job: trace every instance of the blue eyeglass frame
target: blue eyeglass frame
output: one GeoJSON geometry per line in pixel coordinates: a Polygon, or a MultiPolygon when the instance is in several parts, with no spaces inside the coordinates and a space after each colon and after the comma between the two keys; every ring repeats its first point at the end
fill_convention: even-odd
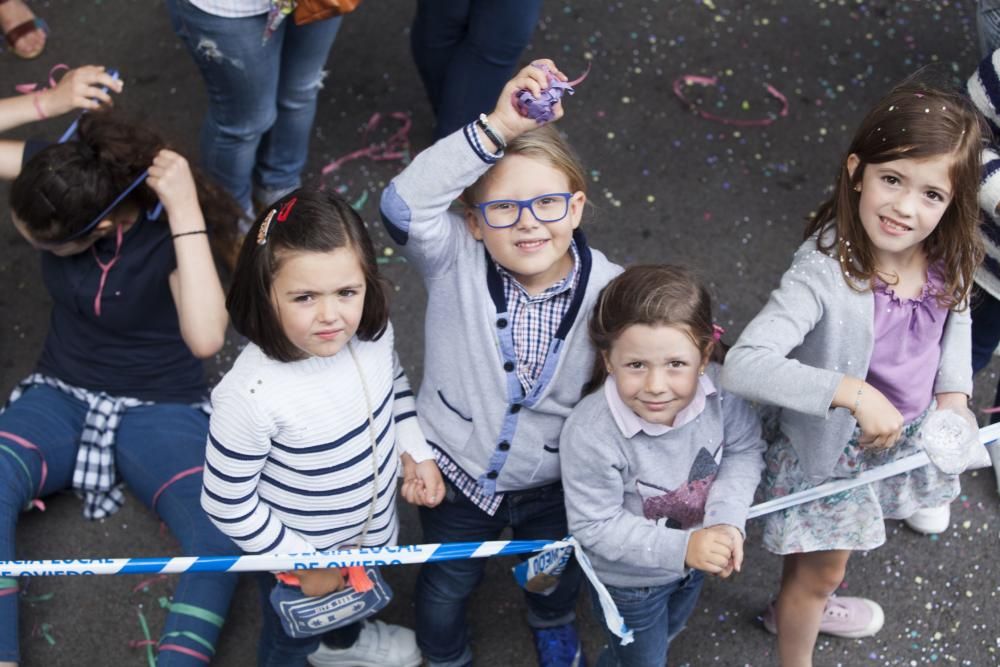
{"type": "Polygon", "coordinates": [[[475,205],[481,214],[487,226],[496,229],[503,229],[517,225],[525,209],[529,210],[534,219],[543,224],[547,224],[557,222],[563,220],[569,212],[569,201],[572,197],[574,193],[564,192],[543,194],[528,200],[500,199],[488,201],[475,205]],[[565,206],[565,213],[560,217],[553,220],[542,220],[536,215],[531,206],[535,201],[548,197],[560,197],[564,200],[565,206]],[[490,223],[486,209],[489,206],[498,203],[503,203],[516,204],[518,207],[518,211],[513,223],[506,225],[494,225],[490,223]]]}
{"type": "MultiPolygon", "coordinates": [[[[134,181],[101,212],[85,226],[59,243],[64,244],[77,240],[91,233],[96,226],[123,200],[134,190],[145,181],[148,175],[148,169],[142,172],[134,181]]],[[[65,143],[75,137],[79,123],[84,110],[71,124],[59,139],[57,143],[65,143]]],[[[147,219],[154,219],[158,218],[163,209],[162,203],[158,203],[156,207],[147,213],[147,219]]],[[[116,69],[108,68],[107,73],[116,81],[119,77],[119,73],[116,69]]],[[[107,88],[102,86],[102,91],[107,92],[107,88]]]]}

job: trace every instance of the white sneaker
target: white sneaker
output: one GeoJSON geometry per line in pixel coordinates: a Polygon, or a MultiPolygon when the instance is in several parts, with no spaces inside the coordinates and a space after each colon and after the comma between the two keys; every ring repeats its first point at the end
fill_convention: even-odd
{"type": "Polygon", "coordinates": [[[939,534],[944,532],[948,529],[950,522],[950,505],[945,505],[938,507],[921,509],[905,519],[905,523],[912,529],[917,532],[925,534],[939,534]]]}
{"type": "Polygon", "coordinates": [[[321,642],[319,648],[306,659],[314,667],[418,667],[422,661],[422,656],[417,646],[414,632],[410,629],[377,621],[364,621],[360,635],[353,646],[343,649],[330,648],[321,642]]]}

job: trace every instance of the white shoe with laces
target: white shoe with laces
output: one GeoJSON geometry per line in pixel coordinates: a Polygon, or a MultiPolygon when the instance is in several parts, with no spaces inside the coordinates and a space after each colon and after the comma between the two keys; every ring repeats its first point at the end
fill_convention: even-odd
{"type": "Polygon", "coordinates": [[[944,505],[939,507],[925,508],[917,511],[909,517],[905,519],[905,523],[913,530],[920,533],[930,535],[943,533],[948,529],[950,522],[950,505],[944,505]]]}
{"type": "Polygon", "coordinates": [[[312,667],[418,667],[422,661],[422,656],[417,646],[414,631],[401,626],[388,624],[378,620],[372,621],[365,620],[356,644],[344,649],[330,648],[321,642],[319,648],[306,658],[312,667]]]}

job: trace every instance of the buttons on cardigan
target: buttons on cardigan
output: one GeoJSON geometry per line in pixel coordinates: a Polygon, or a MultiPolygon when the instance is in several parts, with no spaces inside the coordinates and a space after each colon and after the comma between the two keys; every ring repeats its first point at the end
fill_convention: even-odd
{"type": "Polygon", "coordinates": [[[497,478],[499,473],[493,469],[485,474],[487,478],[492,480],[497,478]]]}
{"type": "Polygon", "coordinates": [[[498,449],[505,452],[509,450],[511,446],[509,442],[507,441],[503,441],[498,444],[498,449]]]}
{"type": "Polygon", "coordinates": [[[508,324],[508,320],[505,318],[501,318],[497,319],[496,324],[497,328],[501,329],[505,328],[508,324]]]}
{"type": "Polygon", "coordinates": [[[521,409],[521,405],[519,404],[514,404],[510,406],[510,413],[513,414],[517,414],[521,409]]]}
{"type": "Polygon", "coordinates": [[[515,367],[514,363],[510,361],[506,361],[508,362],[505,362],[503,367],[505,371],[509,373],[510,372],[514,371],[515,367]]]}

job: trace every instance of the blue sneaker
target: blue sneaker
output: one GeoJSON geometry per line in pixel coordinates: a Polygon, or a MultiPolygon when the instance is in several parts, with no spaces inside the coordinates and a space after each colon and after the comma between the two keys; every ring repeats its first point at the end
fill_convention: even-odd
{"type": "Polygon", "coordinates": [[[539,667],[585,667],[585,660],[576,627],[572,622],[561,626],[540,629],[532,628],[538,660],[539,667]]]}

